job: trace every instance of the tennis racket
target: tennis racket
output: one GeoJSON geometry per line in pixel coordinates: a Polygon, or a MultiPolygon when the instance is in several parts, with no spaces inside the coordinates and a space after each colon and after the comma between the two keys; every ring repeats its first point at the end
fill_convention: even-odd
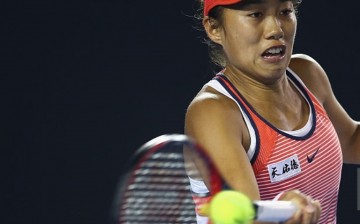
{"type": "MultiPolygon", "coordinates": [[[[130,224],[153,223],[161,224],[182,223],[197,223],[196,214],[196,210],[200,211],[202,205],[207,205],[211,202],[211,198],[223,189],[224,183],[216,168],[209,158],[204,150],[191,138],[185,135],[179,134],[167,134],[155,138],[142,145],[135,153],[129,162],[125,167],[125,171],[121,177],[116,192],[111,218],[111,224],[130,224]],[[206,185],[207,191],[194,192],[189,179],[195,180],[206,185]]],[[[279,205],[268,203],[263,204],[254,202],[254,207],[257,212],[255,218],[260,216],[262,221],[282,221],[292,216],[296,208],[292,205],[288,205],[281,204],[280,209],[283,217],[274,217],[274,213],[278,214],[279,205]],[[270,215],[270,217],[260,215],[265,214],[270,215]]]]}

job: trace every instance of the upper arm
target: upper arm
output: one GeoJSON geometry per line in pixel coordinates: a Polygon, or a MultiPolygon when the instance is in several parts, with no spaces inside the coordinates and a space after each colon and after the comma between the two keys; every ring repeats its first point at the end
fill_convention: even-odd
{"type": "Polygon", "coordinates": [[[239,109],[236,104],[226,97],[218,93],[213,93],[206,91],[199,94],[190,104],[187,111],[185,121],[185,133],[195,139],[208,153],[210,157],[214,162],[220,173],[229,186],[233,189],[244,193],[253,199],[259,199],[259,193],[255,177],[253,171],[242,142],[243,142],[244,123],[239,109]]]}
{"type": "Polygon", "coordinates": [[[323,106],[336,130],[343,150],[344,160],[346,162],[352,162],[354,158],[357,158],[358,162],[360,162],[360,133],[358,129],[358,125],[347,113],[336,98],[333,92],[329,78],[323,68],[313,59],[306,55],[294,55],[289,66],[302,80],[309,89],[317,98],[323,106]]]}

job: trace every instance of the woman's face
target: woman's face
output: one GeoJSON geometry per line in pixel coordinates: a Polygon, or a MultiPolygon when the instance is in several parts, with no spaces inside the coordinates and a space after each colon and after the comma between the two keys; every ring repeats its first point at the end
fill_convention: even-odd
{"type": "Polygon", "coordinates": [[[275,79],[284,74],[285,70],[289,63],[291,56],[296,32],[297,22],[294,7],[292,1],[266,0],[260,0],[253,3],[248,3],[238,7],[224,8],[223,21],[223,25],[219,33],[219,42],[223,47],[226,57],[227,63],[226,70],[234,70],[253,77],[259,80],[268,81],[275,79]]]}

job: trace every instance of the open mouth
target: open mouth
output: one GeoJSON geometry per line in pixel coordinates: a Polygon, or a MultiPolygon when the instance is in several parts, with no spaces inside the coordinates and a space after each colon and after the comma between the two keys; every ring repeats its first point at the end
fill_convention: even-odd
{"type": "Polygon", "coordinates": [[[285,46],[275,46],[273,47],[272,47],[266,50],[262,55],[264,58],[271,58],[276,57],[274,58],[279,58],[285,55],[286,46],[285,48],[285,46]]]}

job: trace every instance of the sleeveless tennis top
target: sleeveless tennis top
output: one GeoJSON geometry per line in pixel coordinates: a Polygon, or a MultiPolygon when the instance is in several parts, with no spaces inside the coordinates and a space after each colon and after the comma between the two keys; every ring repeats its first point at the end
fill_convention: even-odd
{"type": "MultiPolygon", "coordinates": [[[[253,169],[259,188],[260,196],[261,200],[273,200],[280,192],[292,189],[297,189],[315,199],[320,201],[322,209],[321,216],[319,222],[325,224],[336,223],[336,218],[338,195],[343,161],[340,143],[335,130],[324,109],[313,94],[309,91],[297,75],[292,70],[288,69],[287,74],[288,79],[297,89],[308,103],[310,109],[310,113],[307,124],[303,127],[294,131],[287,131],[279,130],[260,115],[255,110],[237,90],[229,80],[221,73],[217,74],[214,78],[205,85],[213,88],[219,92],[233,100],[238,105],[246,124],[250,134],[251,140],[250,146],[247,153],[253,169]]],[[[190,179],[192,192],[206,191],[206,186],[200,182],[190,179]]],[[[198,223],[207,223],[207,218],[198,216],[198,223]]]]}

